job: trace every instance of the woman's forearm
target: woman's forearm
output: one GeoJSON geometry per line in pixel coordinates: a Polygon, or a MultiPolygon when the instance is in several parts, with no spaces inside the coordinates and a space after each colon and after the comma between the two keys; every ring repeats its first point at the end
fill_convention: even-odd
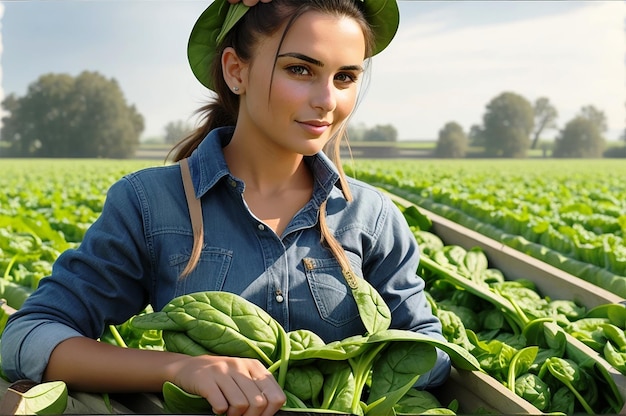
{"type": "Polygon", "coordinates": [[[158,351],[123,348],[99,342],[89,338],[75,337],[62,342],[53,351],[43,377],[44,381],[51,380],[63,380],[71,388],[83,391],[108,392],[155,392],[160,391],[164,382],[172,379],[172,367],[184,357],[180,354],[158,351]]]}
{"type": "Polygon", "coordinates": [[[284,393],[274,378],[258,359],[206,355],[194,356],[170,352],[122,348],[83,337],[74,337],[61,342],[53,351],[44,374],[44,381],[55,380],[62,380],[72,389],[80,391],[99,392],[160,392],[164,382],[169,380],[190,393],[202,395],[212,406],[214,413],[238,416],[244,414],[266,416],[274,415],[283,405],[286,400],[284,393]]]}

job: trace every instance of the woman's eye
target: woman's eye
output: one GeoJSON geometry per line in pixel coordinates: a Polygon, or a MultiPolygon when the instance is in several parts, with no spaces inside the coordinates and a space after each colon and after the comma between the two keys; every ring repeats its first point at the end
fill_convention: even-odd
{"type": "Polygon", "coordinates": [[[308,70],[305,66],[297,65],[293,65],[295,66],[290,66],[288,69],[292,74],[300,76],[305,76],[310,74],[308,70]]]}
{"type": "Polygon", "coordinates": [[[340,73],[335,76],[337,81],[344,83],[353,83],[357,81],[357,76],[349,73],[340,73]]]}

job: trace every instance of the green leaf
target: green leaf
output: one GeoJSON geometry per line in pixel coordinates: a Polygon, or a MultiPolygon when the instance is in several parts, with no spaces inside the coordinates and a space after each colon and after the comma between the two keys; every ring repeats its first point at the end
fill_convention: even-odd
{"type": "Polygon", "coordinates": [[[357,356],[370,348],[367,343],[368,337],[357,335],[323,345],[313,345],[303,350],[292,350],[289,359],[293,361],[315,359],[340,360],[346,360],[357,356]]]}
{"type": "Polygon", "coordinates": [[[428,231],[432,226],[432,222],[429,217],[420,212],[418,208],[414,205],[410,205],[403,208],[402,212],[409,226],[417,227],[422,231],[428,231]]]}
{"type": "Polygon", "coordinates": [[[40,415],[49,415],[62,414],[66,409],[68,398],[68,391],[65,383],[61,381],[54,381],[37,384],[21,394],[22,398],[14,414],[25,415],[35,414],[40,415]]]}
{"type": "Polygon", "coordinates": [[[290,367],[286,374],[284,389],[289,391],[303,401],[310,401],[314,398],[316,398],[322,389],[324,382],[324,377],[321,371],[314,365],[306,365],[304,366],[290,367]]]}
{"type": "Polygon", "coordinates": [[[355,299],[360,316],[368,334],[373,334],[388,329],[391,323],[391,312],[383,299],[373,286],[363,279],[359,279],[357,288],[352,288],[352,292],[355,299]]]}
{"type": "Polygon", "coordinates": [[[407,330],[391,329],[368,336],[367,343],[374,343],[398,341],[412,341],[425,343],[435,347],[443,351],[448,354],[452,362],[455,367],[464,370],[473,371],[480,370],[480,366],[476,358],[465,349],[452,343],[434,338],[427,335],[407,330]]]}
{"type": "Polygon", "coordinates": [[[217,37],[216,44],[220,44],[220,43],[226,35],[232,28],[241,18],[248,11],[249,7],[245,6],[243,2],[240,2],[235,4],[231,4],[226,15],[226,17],[223,23],[220,31],[217,37]]]}
{"type": "Polygon", "coordinates": [[[415,384],[420,376],[432,369],[437,360],[437,354],[435,348],[429,344],[400,341],[391,343],[379,356],[372,369],[372,381],[367,401],[368,405],[375,403],[377,404],[367,408],[367,412],[372,414],[393,416],[393,408],[396,404],[415,384]]]}
{"type": "Polygon", "coordinates": [[[208,354],[211,352],[196,342],[183,332],[169,331],[163,331],[162,336],[166,346],[167,351],[181,353],[193,356],[198,356],[208,354]]]}
{"type": "Polygon", "coordinates": [[[149,330],[161,330],[182,331],[183,329],[180,325],[170,318],[166,312],[152,312],[135,316],[130,321],[130,325],[136,329],[149,330]]]}
{"type": "Polygon", "coordinates": [[[349,413],[355,392],[355,379],[351,368],[347,361],[333,361],[319,360],[318,364],[324,376],[324,383],[322,391],[322,400],[319,408],[349,413]]]}
{"type": "Polygon", "coordinates": [[[162,391],[166,409],[171,413],[180,414],[208,414],[212,413],[212,407],[208,401],[202,396],[188,393],[176,385],[168,381],[163,384],[162,391]]]}
{"type": "Polygon", "coordinates": [[[551,400],[550,387],[536,375],[531,373],[525,373],[516,379],[512,388],[516,394],[535,406],[540,411],[546,410],[550,406],[551,400]]]}
{"type": "Polygon", "coordinates": [[[528,346],[518,351],[513,357],[510,363],[509,368],[508,385],[510,389],[516,388],[516,380],[523,374],[528,372],[532,366],[538,353],[539,349],[537,346],[528,346]]]}

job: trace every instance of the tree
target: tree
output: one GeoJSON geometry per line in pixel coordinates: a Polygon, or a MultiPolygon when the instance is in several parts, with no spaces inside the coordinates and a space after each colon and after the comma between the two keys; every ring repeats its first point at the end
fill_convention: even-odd
{"type": "Polygon", "coordinates": [[[482,126],[475,124],[470,127],[468,135],[469,144],[472,146],[481,147],[485,147],[484,132],[482,126]]]}
{"type": "Polygon", "coordinates": [[[598,127],[597,123],[581,115],[568,122],[555,141],[555,147],[553,151],[553,156],[561,158],[597,158],[601,157],[606,145],[605,140],[598,127]]]}
{"type": "Polygon", "coordinates": [[[597,127],[600,133],[605,133],[608,129],[608,125],[606,116],[604,112],[596,108],[592,105],[589,105],[582,107],[579,114],[580,116],[589,120],[597,127]]]}
{"type": "Polygon", "coordinates": [[[193,128],[187,123],[181,120],[169,122],[164,128],[165,132],[164,141],[169,144],[174,144],[190,134],[193,128]]]}
{"type": "Polygon", "coordinates": [[[144,127],[143,117],[133,105],[128,105],[116,80],[106,78],[96,72],[84,71],[76,77],[65,74],[45,74],[29,86],[25,96],[18,97],[11,93],[2,104],[8,115],[4,117],[0,140],[8,142],[10,155],[22,157],[100,157],[123,158],[132,156],[139,143],[139,137],[144,127]]]}
{"type": "Polygon", "coordinates": [[[363,134],[363,140],[372,142],[372,141],[395,142],[397,141],[398,132],[394,126],[390,124],[385,125],[377,125],[370,129],[365,130],[363,134]]]}
{"type": "Polygon", "coordinates": [[[534,115],[532,106],[529,101],[520,95],[510,92],[504,92],[490,101],[486,106],[487,110],[483,117],[483,136],[485,143],[485,153],[489,156],[498,156],[519,158],[526,156],[530,141],[529,136],[534,126],[534,115]]]}
{"type": "Polygon", "coordinates": [[[530,147],[531,149],[535,149],[540,138],[541,133],[546,129],[557,128],[556,121],[558,113],[555,107],[550,103],[548,98],[540,97],[535,102],[533,110],[534,110],[534,121],[535,126],[533,134],[533,138],[530,147]]]}
{"type": "Polygon", "coordinates": [[[365,132],[367,129],[366,125],[362,122],[358,123],[350,123],[348,126],[348,138],[351,142],[354,141],[361,141],[363,140],[363,136],[365,132]]]}
{"type": "Polygon", "coordinates": [[[466,155],[468,144],[468,138],[463,130],[462,126],[455,122],[448,122],[439,132],[438,139],[435,150],[435,156],[442,158],[462,158],[466,155]]]}

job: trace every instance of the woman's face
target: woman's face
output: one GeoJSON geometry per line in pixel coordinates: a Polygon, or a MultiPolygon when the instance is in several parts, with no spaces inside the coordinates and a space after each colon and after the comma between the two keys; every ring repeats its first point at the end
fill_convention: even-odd
{"type": "Polygon", "coordinates": [[[359,24],[351,18],[330,16],[316,12],[307,12],[297,19],[287,33],[280,48],[274,69],[275,57],[283,30],[261,41],[257,47],[250,63],[242,73],[242,91],[237,129],[259,143],[279,151],[309,155],[319,152],[350,114],[356,103],[358,81],[362,74],[365,51],[365,39],[359,24]]]}

